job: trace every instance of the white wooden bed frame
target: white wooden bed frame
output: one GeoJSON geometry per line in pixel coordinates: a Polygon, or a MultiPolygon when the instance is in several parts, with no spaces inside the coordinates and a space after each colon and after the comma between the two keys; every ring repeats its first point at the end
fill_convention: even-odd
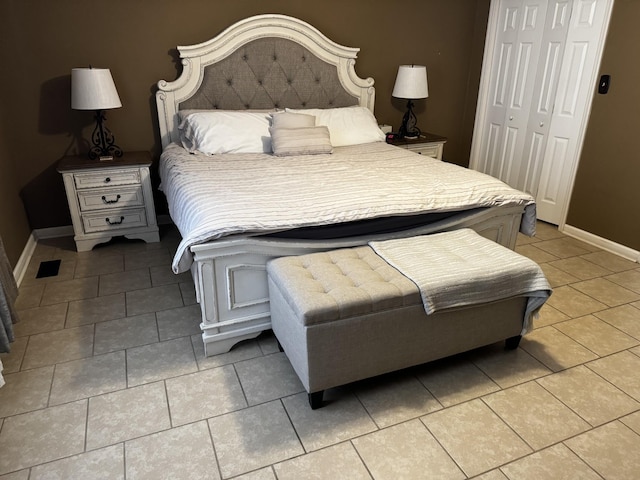
{"type": "MultiPolygon", "coordinates": [[[[252,338],[271,328],[266,261],[279,256],[303,254],[365,244],[369,241],[404,237],[469,227],[484,236],[514,250],[524,207],[502,207],[466,212],[426,226],[389,234],[344,238],[332,240],[298,240],[248,236],[231,236],[191,247],[194,261],[191,269],[202,314],[201,328],[206,356],[227,352],[239,341],[252,338]]],[[[205,66],[219,62],[248,42],[265,37],[279,37],[291,40],[303,46],[325,62],[335,66],[342,87],[355,98],[354,103],[374,110],[375,93],[373,78],[361,79],[355,72],[355,61],[359,49],[342,46],[333,42],[308,23],[285,15],[269,14],[247,18],[231,26],[211,40],[195,45],[178,47],[183,67],[181,75],[173,82],[159,81],[156,95],[161,139],[163,148],[178,140],[178,114],[180,103],[194,96],[202,83],[205,66]]]]}

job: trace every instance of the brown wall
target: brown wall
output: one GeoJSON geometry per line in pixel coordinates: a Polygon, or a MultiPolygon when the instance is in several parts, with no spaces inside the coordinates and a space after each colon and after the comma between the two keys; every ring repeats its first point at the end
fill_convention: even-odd
{"type": "Polygon", "coordinates": [[[19,194],[19,190],[15,181],[16,175],[12,159],[5,147],[8,143],[6,133],[3,111],[0,109],[0,233],[6,253],[13,266],[17,262],[29,236],[30,232],[25,210],[19,194]]]}
{"type": "Polygon", "coordinates": [[[640,3],[636,0],[615,0],[600,70],[601,74],[611,74],[611,83],[609,93],[605,95],[595,95],[570,206],[567,223],[573,226],[636,250],[640,250],[640,216],[637,209],[640,204],[640,88],[640,63],[634,50],[640,43],[640,30],[637,25],[640,14],[640,3]]]}
{"type": "MultiPolygon", "coordinates": [[[[179,63],[175,59],[175,46],[205,41],[239,19],[255,14],[273,12],[294,15],[311,23],[336,42],[362,48],[356,67],[358,75],[375,77],[377,90],[376,113],[380,122],[398,126],[405,104],[390,96],[398,64],[414,62],[428,65],[430,98],[417,104],[419,127],[448,137],[445,160],[467,166],[473,127],[489,0],[409,0],[396,5],[386,0],[324,0],[321,8],[296,0],[245,0],[233,2],[213,0],[112,0],[108,2],[93,0],[3,0],[0,4],[0,41],[5,68],[0,76],[0,166],[0,231],[11,262],[15,265],[32,229],[71,224],[62,184],[54,165],[63,155],[85,150],[81,139],[88,139],[92,124],[91,113],[70,110],[69,75],[71,68],[90,65],[111,68],[124,106],[108,113],[108,124],[125,150],[149,149],[157,159],[159,149],[153,92],[158,79],[174,80],[178,75],[179,63]]],[[[634,207],[640,202],[637,133],[640,129],[639,99],[640,63],[628,60],[628,46],[640,44],[640,32],[633,23],[640,15],[640,1],[616,0],[601,70],[613,76],[609,95],[596,95],[566,223],[635,249],[640,249],[640,227],[634,207]]],[[[158,212],[165,213],[162,196],[158,195],[158,212]]]]}
{"type": "MultiPolygon", "coordinates": [[[[310,23],[338,43],[362,48],[355,68],[359,75],[375,77],[377,90],[376,113],[379,121],[398,127],[405,103],[390,96],[399,63],[427,64],[430,98],[417,102],[418,125],[424,130],[447,136],[445,160],[467,166],[472,132],[489,0],[409,0],[395,4],[386,0],[326,0],[314,4],[297,0],[181,0],[56,0],[1,0],[0,5],[0,34],[4,68],[0,80],[0,109],[7,119],[0,137],[0,187],[9,186],[0,196],[0,234],[11,249],[10,258],[14,265],[31,229],[71,225],[61,177],[55,170],[56,162],[66,154],[86,151],[81,140],[89,137],[93,120],[90,113],[70,110],[70,70],[75,67],[93,66],[111,68],[124,107],[107,112],[107,124],[114,133],[118,144],[125,150],[151,150],[156,159],[160,152],[153,92],[158,79],[175,80],[180,65],[175,58],[175,47],[207,40],[237,20],[260,13],[282,13],[298,17],[310,23]],[[26,217],[20,209],[23,201],[26,217]]],[[[158,211],[165,214],[162,196],[157,195],[158,211]]]]}

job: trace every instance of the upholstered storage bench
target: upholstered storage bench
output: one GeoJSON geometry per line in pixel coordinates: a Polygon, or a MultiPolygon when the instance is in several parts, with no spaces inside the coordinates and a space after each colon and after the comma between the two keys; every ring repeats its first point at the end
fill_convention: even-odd
{"type": "Polygon", "coordinates": [[[495,301],[440,311],[427,315],[420,292],[415,283],[390,265],[369,246],[350,248],[275,259],[267,263],[272,326],[275,335],[308,393],[312,409],[320,407],[325,389],[434,360],[500,341],[505,340],[507,348],[516,348],[520,341],[527,304],[527,296],[517,295],[495,301]]]}

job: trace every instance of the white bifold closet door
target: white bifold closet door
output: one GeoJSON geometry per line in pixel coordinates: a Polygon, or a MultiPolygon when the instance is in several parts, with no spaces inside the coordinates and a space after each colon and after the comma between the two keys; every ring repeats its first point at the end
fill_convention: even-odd
{"type": "Polygon", "coordinates": [[[539,219],[559,225],[564,222],[594,88],[603,44],[613,0],[492,0],[471,156],[470,167],[498,178],[514,187],[532,194],[536,199],[539,219]]]}

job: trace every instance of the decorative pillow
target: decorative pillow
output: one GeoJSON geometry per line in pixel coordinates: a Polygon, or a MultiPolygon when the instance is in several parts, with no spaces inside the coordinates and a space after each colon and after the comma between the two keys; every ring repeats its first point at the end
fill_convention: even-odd
{"type": "Polygon", "coordinates": [[[271,136],[273,152],[275,156],[307,155],[320,154],[328,154],[332,153],[333,149],[330,139],[330,134],[327,126],[319,126],[315,127],[291,128],[271,128],[271,136]]]}
{"type": "Polygon", "coordinates": [[[327,126],[329,130],[331,138],[331,142],[334,147],[374,142],[385,140],[385,135],[380,129],[377,121],[373,114],[368,108],[356,106],[354,107],[348,107],[325,109],[286,109],[286,112],[297,113],[302,113],[315,116],[317,126],[327,126]]]}
{"type": "Polygon", "coordinates": [[[271,113],[272,121],[272,128],[295,128],[314,127],[316,123],[315,117],[311,115],[287,112],[271,113]]]}
{"type": "Polygon", "coordinates": [[[182,146],[191,153],[198,152],[209,154],[236,153],[271,153],[271,144],[269,131],[270,123],[270,114],[265,112],[231,111],[219,110],[206,110],[188,114],[181,123],[179,127],[182,146]]]}

